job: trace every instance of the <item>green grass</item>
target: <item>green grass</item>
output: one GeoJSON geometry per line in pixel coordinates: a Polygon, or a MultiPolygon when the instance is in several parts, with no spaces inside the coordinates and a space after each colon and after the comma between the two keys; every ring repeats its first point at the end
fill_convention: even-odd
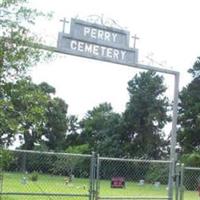
{"type": "MultiPolygon", "coordinates": [[[[53,193],[82,194],[87,195],[89,190],[89,181],[86,179],[81,179],[75,178],[71,183],[65,184],[64,177],[62,176],[40,175],[38,181],[34,182],[27,178],[27,183],[23,185],[22,177],[23,179],[23,175],[18,173],[5,173],[3,180],[3,192],[7,192],[36,193],[53,193]]],[[[100,180],[100,196],[153,196],[160,197],[158,196],[166,197],[167,193],[166,186],[162,185],[158,188],[151,184],[146,184],[142,186],[137,183],[133,182],[126,182],[126,188],[118,189],[110,187],[110,181],[104,180],[100,180]]],[[[58,200],[56,199],[63,200],[70,199],[81,200],[85,200],[89,198],[85,197],[61,197],[27,196],[23,196],[14,195],[10,196],[3,196],[2,200],[58,200]]],[[[184,196],[184,200],[200,200],[197,192],[187,191],[184,196]]]]}

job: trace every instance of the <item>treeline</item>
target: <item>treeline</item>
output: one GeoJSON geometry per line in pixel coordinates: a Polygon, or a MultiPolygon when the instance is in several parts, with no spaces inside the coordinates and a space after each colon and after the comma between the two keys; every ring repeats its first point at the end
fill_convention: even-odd
{"type": "MultiPolygon", "coordinates": [[[[91,153],[93,150],[103,156],[122,157],[126,158],[161,159],[168,158],[170,145],[170,136],[165,135],[163,127],[172,120],[169,114],[172,108],[171,103],[165,95],[166,88],[163,82],[163,76],[159,75],[152,71],[142,72],[134,76],[128,83],[129,100],[123,113],[118,113],[114,112],[111,104],[106,102],[96,106],[87,112],[83,119],[79,119],[75,116],[68,114],[68,104],[62,99],[55,96],[56,92],[55,88],[47,83],[36,84],[32,82],[31,78],[26,75],[27,70],[32,66],[41,61],[50,57],[49,53],[26,45],[32,42],[39,42],[42,40],[31,31],[37,18],[47,16],[42,13],[27,7],[26,0],[3,0],[0,7],[6,14],[0,15],[1,19],[0,28],[1,32],[0,43],[0,143],[2,147],[9,147],[15,140],[17,135],[21,144],[19,148],[23,149],[34,150],[53,151],[77,153],[91,153]]],[[[192,80],[188,85],[184,87],[180,93],[178,127],[178,141],[181,147],[182,160],[190,165],[200,166],[200,122],[200,57],[188,71],[192,76],[192,80]]],[[[115,98],[121,98],[120,95],[115,98]]]]}

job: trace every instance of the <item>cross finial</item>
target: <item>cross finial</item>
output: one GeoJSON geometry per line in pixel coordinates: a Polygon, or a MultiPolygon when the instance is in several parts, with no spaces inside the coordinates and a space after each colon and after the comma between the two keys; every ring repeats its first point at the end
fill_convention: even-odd
{"type": "Polygon", "coordinates": [[[63,22],[63,34],[65,31],[65,24],[68,23],[69,23],[69,20],[68,22],[64,16],[64,19],[59,20],[62,22],[63,22]]]}
{"type": "Polygon", "coordinates": [[[137,37],[136,33],[134,36],[131,37],[134,39],[133,47],[135,48],[136,46],[136,40],[140,39],[141,38],[137,37]]]}

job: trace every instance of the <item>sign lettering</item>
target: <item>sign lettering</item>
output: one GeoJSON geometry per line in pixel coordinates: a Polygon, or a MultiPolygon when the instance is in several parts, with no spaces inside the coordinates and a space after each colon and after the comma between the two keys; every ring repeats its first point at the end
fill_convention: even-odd
{"type": "Polygon", "coordinates": [[[90,42],[96,42],[103,45],[120,48],[125,48],[129,47],[129,37],[130,35],[128,31],[123,30],[115,28],[108,27],[103,25],[95,24],[88,22],[83,21],[78,19],[72,19],[71,22],[71,27],[70,34],[73,38],[81,40],[86,40],[90,42]]]}
{"type": "Polygon", "coordinates": [[[63,32],[59,34],[57,47],[59,52],[66,53],[79,56],[111,62],[121,64],[131,65],[137,63],[138,53],[137,49],[129,48],[129,32],[115,28],[109,27],[103,25],[95,24],[76,19],[71,19],[71,27],[69,35],[63,32]]]}
{"type": "Polygon", "coordinates": [[[116,42],[116,39],[118,35],[116,34],[118,33],[114,33],[98,29],[95,28],[85,27],[83,29],[83,35],[87,37],[88,36],[94,39],[98,39],[100,40],[107,41],[116,42]]]}
{"type": "Polygon", "coordinates": [[[122,50],[120,50],[112,48],[108,48],[106,47],[93,44],[90,44],[85,42],[73,40],[71,40],[70,43],[70,49],[76,51],[87,53],[89,53],[89,54],[103,57],[107,57],[116,60],[122,60],[122,62],[125,58],[126,51],[122,50]]]}

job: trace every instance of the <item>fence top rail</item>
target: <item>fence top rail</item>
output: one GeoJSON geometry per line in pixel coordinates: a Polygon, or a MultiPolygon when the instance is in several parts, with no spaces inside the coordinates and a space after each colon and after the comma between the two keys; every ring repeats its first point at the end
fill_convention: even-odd
{"type": "Polygon", "coordinates": [[[8,151],[15,152],[28,153],[39,154],[54,155],[69,156],[74,156],[74,157],[76,156],[81,157],[90,158],[93,156],[89,154],[79,154],[67,153],[51,152],[40,151],[24,150],[10,150],[8,151]]]}
{"type": "Polygon", "coordinates": [[[170,198],[166,197],[164,197],[160,196],[162,197],[148,196],[149,197],[145,196],[147,197],[143,196],[122,196],[124,197],[118,196],[102,196],[104,197],[99,197],[99,199],[103,199],[107,200],[110,199],[115,200],[113,199],[118,200],[116,199],[122,200],[120,199],[126,200],[133,199],[140,200],[138,199],[145,200],[151,200],[149,199],[154,200],[159,200],[163,199],[164,200],[164,199],[168,200],[170,198]]]}
{"type": "Polygon", "coordinates": [[[104,160],[115,161],[130,162],[137,162],[152,163],[165,163],[169,164],[173,162],[169,160],[149,160],[135,159],[118,158],[104,157],[99,157],[99,160],[104,160]]]}
{"type": "Polygon", "coordinates": [[[185,170],[195,170],[200,171],[200,168],[196,167],[184,167],[185,170]]]}

